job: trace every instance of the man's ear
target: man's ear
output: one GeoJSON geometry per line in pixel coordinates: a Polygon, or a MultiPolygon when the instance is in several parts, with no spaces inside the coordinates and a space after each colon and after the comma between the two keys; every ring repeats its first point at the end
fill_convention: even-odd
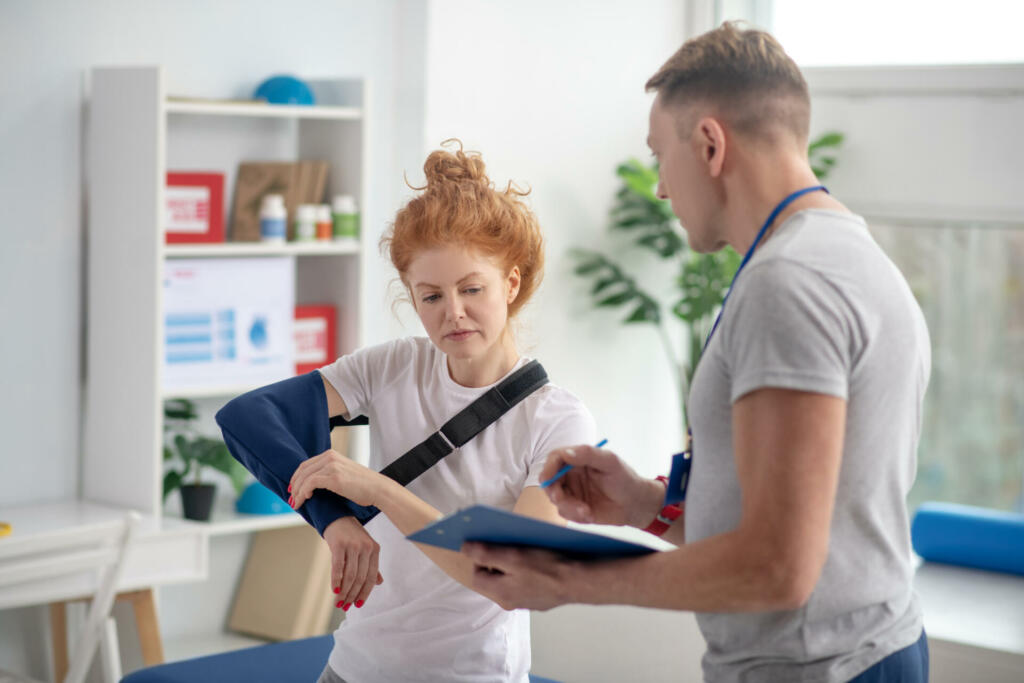
{"type": "Polygon", "coordinates": [[[518,295],[521,283],[521,274],[518,266],[513,266],[508,275],[506,280],[508,287],[507,303],[510,304],[514,302],[518,295]]]}
{"type": "Polygon", "coordinates": [[[726,150],[726,137],[723,126],[715,117],[702,117],[696,125],[695,135],[700,161],[705,164],[711,177],[716,178],[721,176],[726,150]]]}

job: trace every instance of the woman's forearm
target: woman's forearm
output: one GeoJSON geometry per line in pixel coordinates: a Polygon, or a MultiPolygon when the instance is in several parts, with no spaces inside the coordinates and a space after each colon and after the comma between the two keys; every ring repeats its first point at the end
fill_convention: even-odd
{"type": "MultiPolygon", "coordinates": [[[[382,494],[375,504],[391,521],[402,534],[408,536],[441,517],[442,513],[396,482],[389,479],[382,488],[382,494]]],[[[481,592],[471,584],[475,566],[473,562],[463,554],[429,545],[416,543],[417,547],[441,569],[453,579],[475,591],[481,592]]]]}

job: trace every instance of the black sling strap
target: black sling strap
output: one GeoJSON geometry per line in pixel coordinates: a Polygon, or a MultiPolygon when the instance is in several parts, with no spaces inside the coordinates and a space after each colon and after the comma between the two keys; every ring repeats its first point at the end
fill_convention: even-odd
{"type": "MultiPolygon", "coordinates": [[[[548,382],[548,376],[538,361],[532,360],[500,383],[490,389],[449,420],[436,432],[384,468],[380,473],[405,486],[457,448],[462,446],[528,396],[534,391],[548,382]]],[[[352,420],[347,421],[339,417],[331,417],[330,427],[345,425],[368,424],[368,420],[362,415],[352,420]]]]}

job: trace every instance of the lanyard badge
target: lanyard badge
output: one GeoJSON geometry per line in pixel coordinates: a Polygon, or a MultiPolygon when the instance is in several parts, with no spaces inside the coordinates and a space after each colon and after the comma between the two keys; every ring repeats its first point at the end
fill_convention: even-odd
{"type": "Polygon", "coordinates": [[[667,485],[664,504],[669,505],[685,501],[686,492],[689,481],[692,459],[692,448],[688,449],[673,456],[671,469],[667,485]]]}

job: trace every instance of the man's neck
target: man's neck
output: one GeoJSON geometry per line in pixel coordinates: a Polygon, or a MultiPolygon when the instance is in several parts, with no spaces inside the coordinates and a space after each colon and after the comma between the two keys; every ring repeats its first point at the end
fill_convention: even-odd
{"type": "MultiPolygon", "coordinates": [[[[817,179],[805,160],[801,158],[788,159],[775,157],[775,159],[752,159],[745,173],[739,175],[733,193],[736,199],[736,209],[728,219],[733,229],[728,241],[738,253],[745,254],[750,248],[759,230],[777,205],[785,198],[796,191],[821,184],[817,179]]],[[[846,211],[844,206],[824,191],[806,193],[792,201],[775,217],[762,239],[762,243],[792,215],[804,209],[819,208],[846,211]]]]}

